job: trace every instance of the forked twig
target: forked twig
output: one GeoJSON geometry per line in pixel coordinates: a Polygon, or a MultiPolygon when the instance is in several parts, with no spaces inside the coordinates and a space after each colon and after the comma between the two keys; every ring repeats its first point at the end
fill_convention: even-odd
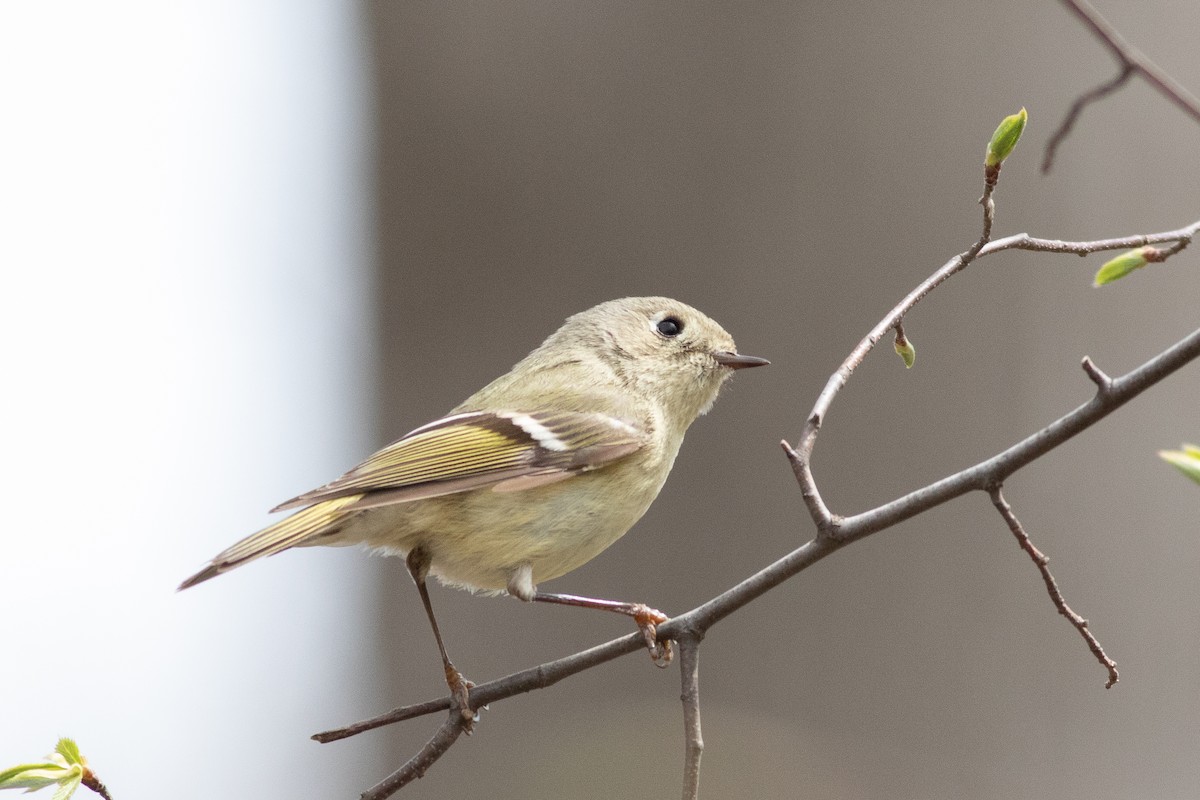
{"type": "Polygon", "coordinates": [[[1043,173],[1049,172],[1058,146],[1069,134],[1085,107],[1112,93],[1125,84],[1136,73],[1170,101],[1200,122],[1200,101],[1184,87],[1133,46],[1085,0],[1062,0],[1063,4],[1108,48],[1118,62],[1120,69],[1115,77],[1081,95],[1075,100],[1063,121],[1048,140],[1041,169],[1043,173]]]}
{"type": "Polygon", "coordinates": [[[1086,106],[1098,101],[1122,87],[1134,74],[1134,69],[1126,64],[1115,77],[1078,96],[1072,104],[1063,120],[1047,141],[1041,166],[1041,173],[1046,174],[1050,173],[1058,147],[1070,134],[1086,106]]]}

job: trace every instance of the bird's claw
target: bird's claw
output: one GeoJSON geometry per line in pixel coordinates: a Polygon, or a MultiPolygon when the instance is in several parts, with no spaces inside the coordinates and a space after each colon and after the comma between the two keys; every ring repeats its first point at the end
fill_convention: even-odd
{"type": "Polygon", "coordinates": [[[479,712],[471,709],[470,698],[470,691],[476,684],[466,679],[453,666],[448,665],[446,669],[446,679],[451,695],[453,707],[457,708],[464,721],[464,732],[469,735],[473,732],[473,723],[479,720],[479,712]]]}
{"type": "Polygon", "coordinates": [[[666,668],[671,662],[673,658],[673,650],[670,640],[659,642],[657,635],[657,626],[667,621],[669,617],[662,612],[640,603],[634,606],[632,616],[642,634],[653,663],[660,668],[666,668]]]}

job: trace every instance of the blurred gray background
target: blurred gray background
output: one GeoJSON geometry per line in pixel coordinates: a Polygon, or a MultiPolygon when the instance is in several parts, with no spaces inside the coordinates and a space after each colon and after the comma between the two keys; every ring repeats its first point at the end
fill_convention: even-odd
{"type": "MultiPolygon", "coordinates": [[[[345,3],[188,4],[186,14],[127,10],[143,29],[94,20],[110,37],[88,59],[91,25],[73,20],[83,54],[40,30],[68,66],[44,96],[90,100],[81,116],[27,117],[30,146],[50,128],[89,131],[42,156],[49,165],[81,159],[32,202],[21,194],[12,207],[48,228],[21,256],[23,312],[6,332],[28,407],[15,421],[9,479],[32,510],[12,528],[5,619],[59,621],[0,666],[3,765],[38,756],[61,734],[74,734],[119,798],[170,786],[172,796],[354,797],[417,751],[437,723],[429,718],[321,747],[308,734],[445,691],[431,635],[402,563],[348,551],[296,551],[179,596],[170,589],[214,553],[267,520],[261,510],[338,474],[375,448],[445,411],[515,362],[570,314],[615,296],[666,293],[707,311],[771,368],[740,375],[690,434],[664,493],[638,526],[598,559],[545,588],[687,610],[798,546],[814,532],[777,441],[791,438],[836,364],[902,295],[979,235],[982,149],[999,119],[1026,105],[1031,122],[998,187],[996,232],[1086,240],[1176,228],[1197,219],[1200,127],[1138,81],[1086,113],[1047,177],[1037,172],[1045,142],[1075,96],[1116,71],[1108,54],[1058,3],[1003,3],[345,3]],[[63,492],[56,453],[75,447],[88,494],[63,492]],[[90,287],[65,310],[50,301],[64,279],[90,287]],[[127,180],[112,162],[148,177],[121,201],[110,193],[127,180]],[[114,149],[79,147],[113,128],[114,149]]],[[[1200,493],[1154,455],[1200,436],[1200,370],[1193,366],[1010,480],[1005,490],[1066,593],[1122,670],[1114,690],[1076,632],[1053,609],[1038,575],[984,495],[972,495],[846,549],[712,629],[702,651],[705,798],[1195,798],[1200,784],[1200,493]]],[[[1101,291],[1089,284],[1102,259],[1011,253],[986,258],[939,290],[905,320],[919,358],[908,372],[886,344],[868,359],[834,406],[816,450],[816,477],[834,512],[860,512],[992,455],[1089,399],[1083,354],[1114,375],[1129,370],[1197,327],[1198,262],[1193,251],[1101,291]]],[[[682,754],[678,675],[636,655],[489,709],[478,727],[402,797],[595,798],[677,795],[682,754]]],[[[623,619],[436,589],[433,597],[453,659],[472,680],[485,681],[629,632],[623,619]]],[[[1195,2],[1101,2],[1106,17],[1182,83],[1200,92],[1195,2]]]]}

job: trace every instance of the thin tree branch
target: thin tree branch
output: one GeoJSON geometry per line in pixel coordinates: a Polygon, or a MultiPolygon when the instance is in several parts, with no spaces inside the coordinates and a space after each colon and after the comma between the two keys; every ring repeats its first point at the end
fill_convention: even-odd
{"type": "Polygon", "coordinates": [[[1062,0],[1063,4],[1109,49],[1120,65],[1120,71],[1115,78],[1093,89],[1076,99],[1064,120],[1048,141],[1042,166],[1042,172],[1049,172],[1057,148],[1069,133],[1085,106],[1106,96],[1122,86],[1134,74],[1138,75],[1173,103],[1200,123],[1200,101],[1184,87],[1133,46],[1085,0],[1062,0]]]}
{"type": "Polygon", "coordinates": [[[96,774],[89,767],[84,767],[81,784],[98,795],[104,800],[113,800],[106,786],[101,782],[96,774]]]}
{"type": "Polygon", "coordinates": [[[1041,166],[1041,172],[1046,175],[1050,172],[1059,145],[1069,136],[1085,107],[1100,100],[1123,86],[1134,74],[1134,69],[1126,64],[1115,77],[1082,94],[1075,99],[1063,120],[1047,141],[1041,166]]]}
{"type": "Polygon", "coordinates": [[[378,784],[362,793],[361,800],[384,800],[409,783],[424,776],[429,767],[439,759],[454,743],[466,729],[468,722],[456,708],[452,708],[447,719],[425,746],[405,764],[378,784]]]}
{"type": "Polygon", "coordinates": [[[992,502],[1009,527],[1021,548],[1028,554],[1040,571],[1048,593],[1058,612],[1069,620],[1084,639],[1092,653],[1108,672],[1108,680],[1104,688],[1109,689],[1119,681],[1119,675],[1115,662],[1109,658],[1088,626],[1088,622],[1069,607],[1048,567],[1049,558],[1042,553],[1033,543],[1019,520],[1005,499],[1000,486],[996,484],[989,491],[992,502]]]}
{"type": "Polygon", "coordinates": [[[1186,89],[1141,52],[1126,42],[1120,33],[1114,28],[1085,0],[1061,0],[1064,4],[1094,32],[1122,64],[1132,67],[1144,79],[1168,99],[1200,123],[1200,101],[1186,89]]]}
{"type": "MultiPolygon", "coordinates": [[[[559,659],[472,687],[470,695],[473,707],[481,708],[493,702],[527,692],[547,688],[565,678],[632,652],[646,649],[642,633],[637,632],[559,659]]],[[[404,706],[368,720],[313,735],[314,740],[324,743],[346,738],[369,730],[450,708],[450,697],[446,696],[421,703],[404,706]]],[[[665,622],[658,630],[660,641],[676,638],[677,634],[674,628],[664,631],[665,622]]]]}
{"type": "Polygon", "coordinates": [[[831,377],[818,398],[806,420],[798,445],[794,448],[785,444],[784,449],[802,492],[802,496],[817,527],[819,536],[830,535],[839,524],[823,501],[810,467],[812,451],[819,431],[830,405],[856,369],[887,332],[901,324],[905,314],[940,284],[965,268],[984,252],[989,242],[994,222],[995,208],[993,197],[1000,168],[997,164],[986,176],[984,192],[978,202],[983,206],[982,232],[978,240],[967,250],[956,256],[918,286],[884,317],[853,350],[831,377]]]}
{"type": "Polygon", "coordinates": [[[1125,249],[1158,243],[1177,242],[1179,246],[1172,249],[1172,253],[1178,252],[1188,245],[1200,229],[1200,220],[1178,229],[1152,234],[1145,234],[1090,241],[1067,241],[1032,237],[1025,233],[1017,234],[993,241],[981,251],[980,258],[1005,250],[1014,249],[1038,252],[1067,253],[1085,256],[1092,253],[1120,249],[1125,249]]]}
{"type": "Polygon", "coordinates": [[[451,705],[451,698],[447,696],[428,701],[398,708],[384,714],[340,728],[314,734],[311,738],[320,743],[327,743],[359,734],[373,729],[409,719],[449,709],[451,705]]]}
{"type": "Polygon", "coordinates": [[[685,747],[684,774],[682,800],[698,800],[699,794],[700,764],[704,746],[702,737],[699,695],[699,654],[700,636],[686,636],[678,641],[680,649],[681,697],[683,712],[685,747]]]}
{"type": "Polygon", "coordinates": [[[1077,435],[1163,379],[1200,356],[1200,328],[1141,366],[1112,381],[1108,391],[1098,391],[1092,399],[1046,427],[991,458],[869,511],[843,519],[837,537],[847,543],[892,526],[972,490],[985,491],[992,485],[1001,483],[1018,470],[1077,435]]]}
{"type": "Polygon", "coordinates": [[[1084,256],[1090,253],[1143,246],[1149,244],[1173,242],[1178,245],[1170,251],[1175,254],[1189,244],[1200,229],[1200,219],[1190,225],[1171,231],[1089,241],[1068,241],[1032,237],[1025,232],[988,242],[982,238],[969,250],[951,259],[915,288],[877,323],[851,352],[830,378],[807,417],[797,446],[783,445],[808,508],[820,534],[831,534],[843,521],[834,518],[822,499],[811,470],[812,453],[822,424],[833,402],[853,373],[879,341],[927,295],[951,277],[961,271],[973,261],[1002,251],[1015,249],[1038,252],[1069,253],[1084,256]]]}

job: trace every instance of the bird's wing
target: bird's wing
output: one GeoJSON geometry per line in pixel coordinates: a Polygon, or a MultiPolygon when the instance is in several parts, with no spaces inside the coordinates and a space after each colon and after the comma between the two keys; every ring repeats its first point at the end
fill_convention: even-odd
{"type": "Polygon", "coordinates": [[[287,501],[272,510],[293,509],[326,500],[361,495],[342,511],[399,503],[486,487],[514,491],[559,480],[599,467],[633,453],[646,444],[646,434],[628,421],[607,414],[558,411],[528,412],[467,412],[449,416],[415,429],[331,483],[287,501]]]}
{"type": "Polygon", "coordinates": [[[277,553],[310,540],[337,527],[348,516],[348,512],[357,498],[352,495],[311,506],[245,538],[215,556],[206,567],[183,582],[179,587],[180,591],[201,583],[250,561],[277,553]]]}

